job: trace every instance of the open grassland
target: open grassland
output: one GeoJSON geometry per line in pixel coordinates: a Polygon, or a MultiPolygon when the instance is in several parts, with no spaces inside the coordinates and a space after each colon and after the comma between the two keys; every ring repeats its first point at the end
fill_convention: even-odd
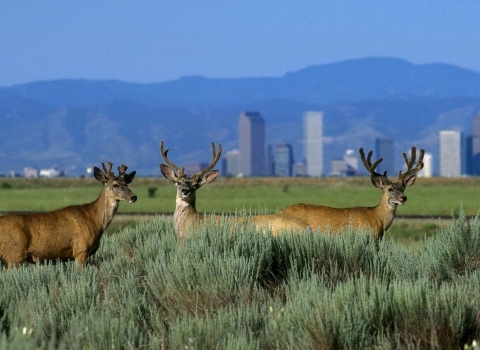
{"type": "MultiPolygon", "coordinates": [[[[221,178],[207,187],[200,189],[197,195],[197,209],[201,212],[232,213],[241,210],[274,212],[286,206],[301,202],[339,207],[362,206],[375,206],[379,201],[383,191],[373,187],[368,177],[358,178],[247,178],[243,179],[221,178]]],[[[68,205],[90,202],[97,197],[102,187],[95,179],[63,179],[0,179],[0,212],[17,211],[47,211],[68,205]]],[[[480,178],[445,179],[441,178],[419,179],[414,186],[405,190],[408,200],[404,206],[398,206],[397,215],[425,215],[433,218],[455,214],[462,207],[466,215],[476,215],[480,207],[479,193],[480,189],[480,178]]],[[[123,203],[120,207],[120,212],[136,213],[140,212],[161,213],[174,212],[176,187],[163,178],[138,178],[129,186],[139,198],[135,204],[123,203]],[[148,192],[152,190],[156,191],[152,197],[148,192]]]]}
{"type": "MultiPolygon", "coordinates": [[[[220,178],[213,183],[199,190],[197,194],[197,208],[199,212],[219,213],[252,212],[275,212],[289,205],[302,202],[340,207],[359,206],[375,206],[379,201],[383,191],[373,187],[368,177],[353,178],[220,178]]],[[[432,235],[451,221],[439,220],[440,216],[449,216],[458,214],[461,208],[469,216],[477,215],[480,205],[480,178],[470,178],[452,179],[436,178],[428,179],[418,178],[414,186],[406,189],[407,203],[397,208],[397,216],[423,215],[430,218],[421,220],[396,219],[386,235],[407,244],[432,235]]],[[[50,211],[67,205],[91,202],[97,197],[102,187],[95,179],[75,179],[69,178],[47,179],[5,179],[0,179],[0,212],[25,211],[50,211]]],[[[136,178],[130,187],[138,197],[137,203],[121,203],[118,213],[174,213],[176,187],[163,178],[157,178],[136,178]]],[[[127,226],[134,226],[136,222],[151,219],[142,215],[117,215],[109,228],[109,234],[127,226]]]]}
{"type": "Polygon", "coordinates": [[[252,227],[239,227],[233,235],[228,224],[207,227],[181,243],[175,235],[171,218],[159,216],[104,238],[98,251],[82,269],[72,262],[42,265],[27,265],[8,271],[0,265],[0,349],[9,349],[333,349],[473,349],[472,343],[480,337],[480,218],[467,221],[461,212],[460,218],[452,220],[435,235],[408,247],[388,239],[377,242],[362,232],[345,232],[341,235],[288,233],[275,238],[254,231],[252,227]]]}

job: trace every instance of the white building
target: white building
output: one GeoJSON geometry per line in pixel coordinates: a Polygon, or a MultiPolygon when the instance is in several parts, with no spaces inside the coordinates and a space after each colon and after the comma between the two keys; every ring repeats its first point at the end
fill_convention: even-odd
{"type": "Polygon", "coordinates": [[[433,175],[433,158],[431,153],[425,152],[423,161],[424,165],[423,169],[418,173],[418,177],[432,177],[433,175]]]}
{"type": "Polygon", "coordinates": [[[60,173],[56,168],[53,168],[49,169],[41,169],[39,173],[39,176],[45,178],[52,178],[57,177],[61,174],[60,173]]]}
{"type": "Polygon", "coordinates": [[[462,174],[462,138],[461,132],[452,130],[441,130],[439,136],[439,142],[440,168],[439,175],[446,177],[460,177],[462,174]]]}
{"type": "Polygon", "coordinates": [[[306,176],[318,177],[323,175],[323,113],[318,111],[310,111],[303,114],[303,124],[304,146],[304,156],[306,164],[306,176]]]}

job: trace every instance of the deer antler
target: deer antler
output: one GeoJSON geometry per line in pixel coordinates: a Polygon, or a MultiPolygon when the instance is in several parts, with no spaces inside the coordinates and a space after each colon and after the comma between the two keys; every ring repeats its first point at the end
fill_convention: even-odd
{"type": "Polygon", "coordinates": [[[411,152],[411,156],[410,161],[408,158],[406,154],[407,153],[403,153],[403,157],[407,166],[407,170],[404,174],[400,169],[399,173],[398,180],[403,182],[410,177],[421,170],[422,169],[424,165],[423,161],[424,155],[424,149],[420,149],[420,152],[417,165],[414,168],[413,166],[415,162],[416,158],[416,147],[412,145],[411,152]]]}
{"type": "Polygon", "coordinates": [[[177,173],[178,177],[180,177],[184,176],[184,168],[181,168],[176,165],[169,160],[167,156],[169,149],[164,150],[164,141],[162,140],[160,144],[160,150],[162,157],[169,167],[173,169],[177,173]]]}
{"type": "Polygon", "coordinates": [[[102,166],[104,170],[106,176],[110,179],[116,179],[115,175],[111,172],[111,171],[113,164],[112,162],[107,162],[107,168],[103,162],[102,161],[102,166]]]}
{"type": "Polygon", "coordinates": [[[122,164],[123,165],[118,167],[119,176],[125,175],[126,171],[129,168],[126,165],[122,164]]]}
{"type": "Polygon", "coordinates": [[[365,155],[363,148],[360,148],[359,151],[361,158],[362,161],[365,167],[372,177],[373,176],[382,176],[386,178],[386,170],[383,175],[376,172],[375,173],[375,169],[383,160],[383,158],[378,158],[372,165],[371,160],[371,158],[373,154],[373,150],[370,150],[366,160],[365,155]]]}
{"type": "Polygon", "coordinates": [[[212,151],[212,160],[209,166],[205,168],[196,174],[194,176],[198,178],[203,176],[210,171],[211,171],[216,164],[220,158],[222,151],[222,147],[220,143],[218,146],[218,153],[216,152],[215,145],[212,141],[211,143],[212,151]]]}

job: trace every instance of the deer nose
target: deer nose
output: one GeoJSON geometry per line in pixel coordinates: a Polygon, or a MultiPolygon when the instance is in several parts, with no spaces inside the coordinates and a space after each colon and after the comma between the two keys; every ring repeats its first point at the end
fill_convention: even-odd
{"type": "Polygon", "coordinates": [[[130,202],[131,202],[133,203],[137,201],[137,196],[135,195],[131,197],[130,202]]]}
{"type": "Polygon", "coordinates": [[[182,195],[187,196],[191,193],[191,190],[187,189],[182,189],[182,195]]]}
{"type": "Polygon", "coordinates": [[[399,199],[400,202],[403,203],[407,201],[407,197],[404,195],[402,196],[400,196],[399,199]]]}

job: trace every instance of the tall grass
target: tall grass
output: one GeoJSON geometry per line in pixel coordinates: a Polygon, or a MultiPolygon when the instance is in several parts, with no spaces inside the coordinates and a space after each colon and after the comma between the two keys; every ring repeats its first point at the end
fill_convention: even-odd
{"type": "Polygon", "coordinates": [[[363,232],[347,231],[340,235],[302,233],[281,235],[277,238],[262,234],[247,226],[233,227],[227,222],[218,227],[210,223],[203,229],[180,242],[175,235],[171,218],[158,217],[104,238],[98,251],[82,269],[72,262],[27,265],[8,271],[5,266],[0,267],[0,348],[45,349],[130,349],[135,348],[158,349],[415,349],[458,349],[480,337],[480,218],[469,221],[463,213],[434,235],[408,248],[388,238],[378,243],[363,232]]]}

